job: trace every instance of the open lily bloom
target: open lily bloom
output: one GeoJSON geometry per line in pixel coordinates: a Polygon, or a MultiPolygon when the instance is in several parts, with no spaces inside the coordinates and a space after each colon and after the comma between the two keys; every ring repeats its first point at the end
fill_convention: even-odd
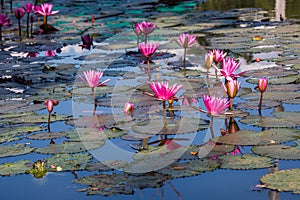
{"type": "Polygon", "coordinates": [[[203,101],[205,106],[207,110],[207,113],[213,116],[221,114],[225,109],[229,107],[230,103],[230,102],[228,99],[224,99],[218,98],[214,96],[210,96],[208,95],[202,94],[203,101]]]}
{"type": "Polygon", "coordinates": [[[178,44],[182,47],[185,48],[189,48],[193,46],[193,45],[196,41],[196,37],[193,35],[183,33],[181,34],[180,35],[178,40],[178,44]]]}
{"type": "Polygon", "coordinates": [[[214,49],[214,50],[208,52],[208,54],[211,54],[213,58],[213,60],[215,63],[219,63],[226,57],[227,53],[222,51],[218,49],[214,49]]]}
{"type": "Polygon", "coordinates": [[[35,12],[41,15],[45,16],[49,16],[57,14],[60,11],[52,11],[53,6],[52,4],[44,3],[45,4],[41,4],[41,6],[36,6],[35,8],[35,12]]]}
{"type": "Polygon", "coordinates": [[[139,28],[144,35],[147,36],[154,31],[154,30],[157,26],[152,22],[148,22],[144,21],[142,23],[138,23],[139,28]]]}
{"type": "Polygon", "coordinates": [[[158,43],[154,43],[150,42],[152,43],[140,43],[138,46],[139,49],[142,54],[148,59],[150,59],[150,57],[154,54],[157,49],[159,45],[158,43]]]}
{"type": "Polygon", "coordinates": [[[90,70],[86,70],[88,71],[83,71],[84,77],[84,79],[79,73],[78,75],[80,79],[90,87],[92,88],[99,87],[104,85],[111,79],[108,79],[102,82],[100,82],[101,77],[102,79],[103,73],[102,71],[90,70]]]}
{"type": "Polygon", "coordinates": [[[160,82],[151,82],[150,84],[150,88],[154,93],[154,95],[149,93],[145,93],[151,96],[155,97],[159,100],[162,101],[178,99],[175,96],[178,91],[182,88],[182,85],[177,85],[176,83],[170,87],[169,86],[167,81],[164,81],[160,82]]]}
{"type": "Polygon", "coordinates": [[[258,88],[261,93],[265,92],[266,88],[267,88],[268,80],[269,79],[263,78],[259,78],[258,81],[258,88]]]}
{"type": "Polygon", "coordinates": [[[246,73],[244,71],[239,73],[235,73],[236,70],[240,67],[241,63],[239,63],[235,62],[233,58],[225,58],[227,59],[223,59],[222,64],[222,70],[221,68],[220,72],[228,81],[238,78],[240,74],[246,73]]]}
{"type": "Polygon", "coordinates": [[[6,16],[2,14],[0,14],[0,26],[9,26],[10,24],[10,19],[6,16]]]}

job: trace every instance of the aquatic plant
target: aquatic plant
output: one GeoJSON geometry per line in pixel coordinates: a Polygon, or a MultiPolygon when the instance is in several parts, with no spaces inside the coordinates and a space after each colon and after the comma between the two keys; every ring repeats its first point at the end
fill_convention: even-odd
{"type": "Polygon", "coordinates": [[[134,23],[132,26],[132,28],[134,32],[137,36],[137,46],[139,43],[140,36],[142,33],[140,27],[140,23],[136,22],[138,23],[134,23]]]}
{"type": "Polygon", "coordinates": [[[2,41],[2,27],[5,26],[10,26],[10,19],[6,16],[2,14],[0,14],[0,41],[2,41]]]}
{"type": "Polygon", "coordinates": [[[87,35],[81,36],[82,44],[83,45],[79,45],[83,48],[81,49],[86,49],[90,50],[91,48],[92,45],[93,47],[93,37],[88,34],[87,35]]]}
{"type": "Polygon", "coordinates": [[[210,96],[208,95],[202,94],[203,101],[205,106],[207,110],[206,113],[212,116],[215,116],[221,114],[225,109],[229,107],[230,103],[228,99],[224,98],[222,99],[214,96],[210,96]]]}
{"type": "Polygon", "coordinates": [[[55,50],[46,50],[45,55],[45,56],[49,57],[53,57],[56,56],[55,52],[53,51],[55,50]]]}
{"type": "Polygon", "coordinates": [[[192,47],[196,41],[196,37],[193,35],[182,33],[181,33],[177,42],[183,49],[184,47],[184,55],[183,60],[184,70],[186,70],[186,49],[192,47]]]}
{"type": "Polygon", "coordinates": [[[123,112],[127,114],[132,114],[133,112],[135,107],[133,103],[127,102],[126,102],[123,108],[123,112]]]}
{"type": "Polygon", "coordinates": [[[235,79],[240,75],[244,73],[246,72],[244,71],[238,73],[235,73],[238,68],[240,67],[241,63],[239,62],[235,62],[234,58],[229,58],[229,57],[222,60],[222,70],[221,68],[220,72],[225,78],[228,81],[235,79]]]}
{"type": "Polygon", "coordinates": [[[160,44],[156,43],[150,42],[152,43],[142,43],[138,44],[138,48],[140,52],[144,55],[147,61],[148,68],[148,72],[149,80],[149,82],[151,78],[150,69],[150,59],[153,55],[157,49],[159,45],[160,44]]]}
{"type": "Polygon", "coordinates": [[[28,2],[27,3],[26,1],[25,10],[27,14],[27,30],[26,28],[27,32],[27,38],[31,37],[30,36],[29,27],[30,16],[30,13],[34,11],[34,5],[28,2]]]}
{"type": "Polygon", "coordinates": [[[157,29],[157,26],[152,22],[148,22],[144,21],[142,22],[137,24],[140,30],[144,35],[145,36],[145,40],[144,41],[146,45],[147,41],[149,34],[153,32],[156,27],[157,29]]]}
{"type": "Polygon", "coordinates": [[[214,49],[210,51],[209,51],[206,55],[210,57],[209,59],[212,59],[214,63],[214,65],[211,61],[211,65],[209,67],[213,66],[215,69],[215,75],[217,79],[218,75],[219,74],[217,74],[219,70],[218,69],[220,68],[219,63],[221,63],[225,58],[227,54],[227,52],[222,51],[218,49],[214,49]]]}
{"type": "Polygon", "coordinates": [[[228,96],[230,100],[230,103],[229,110],[232,111],[233,105],[233,100],[237,94],[239,90],[240,86],[240,82],[239,82],[236,80],[229,80],[231,81],[226,81],[225,84],[223,84],[224,89],[228,96]]]}
{"type": "Polygon", "coordinates": [[[110,79],[108,79],[102,82],[100,82],[101,77],[102,79],[103,73],[102,71],[90,70],[85,70],[87,71],[83,71],[84,78],[82,75],[78,74],[78,76],[85,84],[91,88],[95,106],[96,108],[96,102],[95,87],[105,86],[108,81],[110,81],[110,79]]]}
{"type": "Polygon", "coordinates": [[[18,22],[18,27],[20,39],[21,39],[21,19],[24,17],[25,13],[25,9],[22,7],[18,7],[20,8],[15,8],[14,11],[15,17],[17,18],[18,22]]]}
{"type": "Polygon", "coordinates": [[[52,4],[44,3],[39,6],[36,6],[35,9],[35,13],[37,13],[43,16],[44,16],[43,23],[46,24],[47,24],[47,17],[50,16],[57,14],[60,11],[52,11],[53,6],[52,4]]]}
{"type": "Polygon", "coordinates": [[[258,108],[259,113],[261,116],[261,109],[263,97],[263,93],[266,91],[268,83],[268,79],[266,78],[259,78],[258,81],[258,85],[257,87],[261,94],[260,93],[260,98],[258,108]]]}
{"type": "Polygon", "coordinates": [[[50,121],[51,113],[53,110],[54,106],[58,105],[59,103],[59,101],[50,99],[51,100],[46,100],[45,103],[46,107],[48,111],[48,132],[52,132],[50,130],[50,121]]]}

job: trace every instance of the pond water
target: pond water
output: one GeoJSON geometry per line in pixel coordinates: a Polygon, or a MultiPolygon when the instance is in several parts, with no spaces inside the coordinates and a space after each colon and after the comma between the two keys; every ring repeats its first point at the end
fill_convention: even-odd
{"type": "MultiPolygon", "coordinates": [[[[300,124],[299,119],[299,79],[299,7],[300,1],[214,1],[145,1],[59,1],[53,0],[54,10],[61,10],[58,14],[48,18],[49,22],[61,31],[55,33],[36,35],[31,39],[16,37],[15,17],[8,11],[9,3],[5,2],[5,12],[15,25],[4,29],[1,46],[0,109],[0,176],[1,199],[88,199],[92,200],[101,199],[247,199],[299,199],[300,187],[299,173],[288,174],[292,179],[279,178],[266,183],[260,181],[263,176],[279,171],[283,173],[299,169],[300,124]],[[237,79],[241,82],[241,88],[234,102],[234,117],[215,117],[210,129],[210,117],[191,106],[205,109],[201,94],[223,96],[222,77],[216,78],[212,68],[207,75],[204,59],[206,52],[212,49],[220,49],[228,52],[228,56],[236,58],[242,64],[239,70],[247,72],[237,79]],[[131,28],[131,23],[143,20],[153,21],[159,27],[148,37],[161,45],[151,59],[151,72],[147,74],[147,65],[142,55],[137,52],[136,37],[131,28]],[[142,93],[150,92],[148,80],[155,81],[167,80],[171,84],[182,84],[183,88],[178,93],[179,100],[167,105],[167,110],[163,109],[162,103],[142,93]],[[96,107],[90,90],[77,76],[87,69],[103,70],[104,74],[101,80],[111,79],[105,87],[96,88],[96,107]],[[187,71],[182,70],[183,51],[175,41],[183,31],[196,34],[198,43],[187,50],[187,71]],[[269,83],[264,97],[261,117],[257,109],[259,94],[255,89],[259,77],[268,77],[269,83]],[[48,113],[44,101],[54,99],[59,101],[52,113],[49,133],[47,121],[48,113]],[[80,36],[90,34],[95,38],[91,50],[82,49],[80,36]],[[47,172],[40,174],[30,170],[38,160],[45,161],[47,172]],[[132,102],[136,105],[133,114],[122,113],[125,102],[132,102]],[[222,136],[221,128],[230,131],[228,126],[240,131],[222,136]],[[184,98],[198,100],[185,105],[184,98]],[[140,148],[150,145],[146,151],[140,148]],[[56,56],[49,56],[49,50],[56,56]]],[[[26,1],[13,1],[13,7],[24,5],[26,1]]]]}

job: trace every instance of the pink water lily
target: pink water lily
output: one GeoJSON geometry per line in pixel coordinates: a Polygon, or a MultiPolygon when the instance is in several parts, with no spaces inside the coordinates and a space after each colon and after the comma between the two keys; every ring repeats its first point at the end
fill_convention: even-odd
{"type": "Polygon", "coordinates": [[[169,86],[167,81],[164,81],[160,82],[151,82],[149,86],[150,86],[150,88],[154,93],[154,95],[149,93],[145,93],[149,95],[158,98],[156,99],[162,101],[171,100],[177,100],[177,98],[175,96],[178,91],[182,88],[182,85],[177,85],[176,83],[170,87],[169,86]]]}
{"type": "Polygon", "coordinates": [[[93,37],[88,34],[87,35],[81,36],[82,44],[83,45],[79,45],[83,48],[81,49],[86,49],[90,50],[91,48],[92,45],[93,47],[93,37]]]}
{"type": "Polygon", "coordinates": [[[39,6],[36,6],[35,8],[35,12],[43,16],[49,16],[57,14],[60,11],[52,11],[53,6],[52,4],[44,3],[39,6]]]}
{"type": "Polygon", "coordinates": [[[55,50],[46,50],[45,55],[45,56],[49,57],[53,57],[56,56],[55,52],[53,51],[55,50]]]}
{"type": "Polygon", "coordinates": [[[22,7],[18,7],[20,8],[14,8],[14,13],[17,19],[19,20],[23,18],[25,14],[25,9],[22,7]]]}
{"type": "Polygon", "coordinates": [[[135,107],[133,103],[127,102],[126,102],[123,108],[123,112],[126,113],[133,112],[134,111],[134,107],[135,107]]]}
{"type": "Polygon", "coordinates": [[[150,59],[150,58],[155,52],[159,46],[159,44],[157,43],[150,42],[152,43],[140,43],[138,46],[139,49],[142,54],[148,59],[150,59]]]}
{"type": "Polygon", "coordinates": [[[210,96],[208,95],[202,94],[203,101],[206,108],[207,109],[207,113],[213,116],[221,114],[225,109],[229,107],[230,103],[230,101],[229,100],[224,98],[225,99],[218,98],[214,96],[210,96]]]}
{"type": "Polygon", "coordinates": [[[50,99],[51,100],[46,100],[45,103],[47,109],[50,114],[53,110],[54,106],[58,105],[59,103],[59,101],[50,99]]]}
{"type": "Polygon", "coordinates": [[[213,49],[215,50],[209,51],[209,55],[210,53],[213,57],[213,61],[217,64],[221,62],[226,57],[227,53],[222,51],[218,49],[213,49]]]}
{"type": "Polygon", "coordinates": [[[245,71],[239,73],[235,73],[238,68],[240,67],[241,63],[239,62],[240,63],[235,62],[233,58],[225,58],[227,59],[223,59],[222,64],[222,70],[221,68],[220,73],[229,81],[235,79],[240,75],[246,72],[243,72],[245,71]]]}
{"type": "Polygon", "coordinates": [[[268,79],[264,78],[259,78],[258,81],[258,87],[259,91],[263,93],[263,91],[264,93],[267,87],[268,81],[268,79]]]}
{"type": "Polygon", "coordinates": [[[108,79],[102,82],[100,82],[101,77],[102,79],[103,73],[102,71],[90,70],[86,70],[88,71],[83,71],[84,77],[82,77],[79,73],[78,76],[79,78],[90,87],[93,88],[102,86],[106,84],[111,79],[108,79]]]}
{"type": "Polygon", "coordinates": [[[189,48],[193,46],[196,41],[196,37],[193,35],[183,33],[181,34],[180,35],[178,40],[178,44],[182,47],[185,48],[189,48]]]}
{"type": "Polygon", "coordinates": [[[141,24],[137,22],[138,23],[134,23],[132,27],[134,32],[137,36],[141,35],[141,33],[142,33],[140,28],[141,24]]]}
{"type": "Polygon", "coordinates": [[[31,13],[34,9],[34,5],[32,3],[28,2],[26,2],[25,9],[27,13],[31,13]]]}
{"type": "Polygon", "coordinates": [[[2,41],[2,27],[5,26],[10,26],[10,19],[6,16],[2,14],[0,14],[0,41],[2,41]]]}
{"type": "Polygon", "coordinates": [[[224,89],[227,94],[229,98],[234,98],[237,94],[240,87],[240,82],[239,82],[236,80],[232,80],[230,81],[226,81],[225,85],[224,83],[223,85],[224,89]]]}
{"type": "Polygon", "coordinates": [[[154,30],[157,26],[152,22],[148,22],[144,21],[143,22],[136,24],[140,27],[139,28],[144,35],[147,36],[154,31],[154,30]]]}

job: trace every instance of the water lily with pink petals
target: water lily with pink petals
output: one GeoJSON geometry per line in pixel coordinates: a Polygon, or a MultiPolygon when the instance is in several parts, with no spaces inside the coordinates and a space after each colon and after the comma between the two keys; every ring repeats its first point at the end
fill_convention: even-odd
{"type": "Polygon", "coordinates": [[[51,100],[46,100],[45,103],[46,107],[48,111],[48,132],[50,132],[50,121],[51,113],[53,110],[54,106],[58,105],[59,103],[59,101],[50,99],[51,100]]]}
{"type": "Polygon", "coordinates": [[[55,50],[46,50],[45,55],[45,56],[49,57],[53,57],[56,56],[55,52],[53,51],[55,50]]]}
{"type": "Polygon", "coordinates": [[[83,48],[81,49],[86,49],[90,50],[91,48],[92,45],[93,47],[93,37],[88,34],[87,35],[81,36],[82,44],[83,45],[79,45],[83,48]]]}
{"type": "Polygon", "coordinates": [[[183,59],[184,69],[186,69],[186,49],[191,47],[195,44],[196,40],[196,37],[193,35],[182,33],[181,33],[177,42],[180,46],[184,48],[184,57],[183,59]]]}
{"type": "Polygon", "coordinates": [[[159,44],[157,43],[150,42],[152,43],[140,43],[138,46],[139,50],[147,59],[148,61],[151,57],[155,52],[159,46],[159,44]]]}
{"type": "Polygon", "coordinates": [[[263,97],[263,93],[265,92],[267,88],[268,80],[267,78],[259,78],[258,81],[258,86],[255,88],[258,88],[261,94],[260,93],[260,98],[258,107],[258,111],[261,116],[261,110],[263,97]]]}
{"type": "Polygon", "coordinates": [[[127,102],[126,102],[123,108],[123,112],[126,113],[132,113],[133,112],[135,107],[133,103],[127,102]]]}
{"type": "Polygon", "coordinates": [[[8,27],[6,26],[10,26],[10,19],[6,16],[2,14],[0,14],[0,41],[2,41],[2,27],[4,26],[8,27]]]}
{"type": "Polygon", "coordinates": [[[215,50],[209,51],[212,53],[213,57],[213,61],[217,64],[223,61],[225,58],[227,54],[227,52],[222,51],[218,49],[213,49],[215,50]]]}
{"type": "Polygon", "coordinates": [[[138,23],[134,23],[132,26],[134,32],[137,36],[137,46],[139,43],[140,36],[142,33],[140,27],[140,23],[136,22],[138,23]]]}
{"type": "Polygon", "coordinates": [[[224,98],[222,99],[214,96],[210,96],[208,95],[202,94],[203,101],[206,108],[207,109],[207,113],[213,116],[219,115],[220,114],[226,110],[229,106],[230,105],[230,101],[228,99],[224,98]]]}
{"type": "Polygon", "coordinates": [[[236,79],[240,75],[244,73],[246,72],[244,71],[238,73],[235,73],[240,66],[242,64],[239,62],[235,62],[234,58],[224,58],[222,62],[222,70],[221,68],[220,72],[228,81],[236,79]]]}
{"type": "Polygon", "coordinates": [[[35,9],[35,13],[39,14],[43,16],[44,16],[44,24],[47,24],[47,16],[51,16],[56,14],[60,11],[52,11],[53,7],[53,5],[52,4],[44,3],[39,6],[36,6],[35,9]]]}
{"type": "Polygon", "coordinates": [[[182,88],[182,85],[177,85],[176,83],[170,87],[167,81],[164,81],[160,82],[151,82],[149,86],[150,86],[150,89],[155,93],[153,94],[145,93],[149,95],[158,98],[156,99],[162,101],[173,100],[177,100],[177,98],[175,96],[178,91],[182,88]]]}
{"type": "Polygon", "coordinates": [[[147,39],[149,34],[153,32],[156,27],[157,29],[157,26],[152,22],[148,22],[144,21],[140,23],[138,23],[138,24],[140,31],[144,34],[145,38],[145,43],[147,43],[147,39]]]}
{"type": "Polygon", "coordinates": [[[87,70],[82,72],[84,76],[83,76],[79,74],[78,73],[78,77],[92,89],[92,93],[94,98],[95,103],[96,101],[96,96],[94,90],[95,87],[105,86],[108,81],[110,81],[110,79],[108,79],[102,82],[100,82],[101,77],[102,79],[103,73],[102,71],[91,70],[87,70]]]}
{"type": "Polygon", "coordinates": [[[18,22],[18,26],[20,39],[21,39],[21,19],[24,17],[25,13],[25,9],[22,7],[18,7],[20,8],[14,8],[14,12],[16,19],[17,17],[18,22]]]}

